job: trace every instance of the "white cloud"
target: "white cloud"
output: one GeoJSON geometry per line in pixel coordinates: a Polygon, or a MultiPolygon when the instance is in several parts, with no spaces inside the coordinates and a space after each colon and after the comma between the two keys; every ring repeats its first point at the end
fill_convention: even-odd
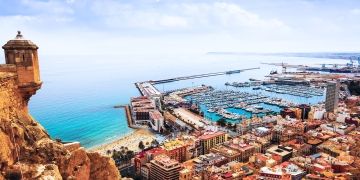
{"type": "Polygon", "coordinates": [[[282,28],[287,26],[284,23],[277,19],[267,19],[261,18],[256,14],[243,9],[238,5],[229,3],[225,3],[223,2],[221,3],[215,3],[211,5],[208,12],[207,11],[209,17],[211,14],[215,14],[214,18],[219,21],[219,23],[225,26],[233,26],[252,27],[273,28],[282,28]]]}
{"type": "Polygon", "coordinates": [[[72,8],[69,4],[72,4],[70,3],[64,3],[61,1],[52,1],[54,0],[47,1],[29,0],[22,0],[22,4],[26,6],[32,10],[32,11],[42,14],[40,13],[57,14],[73,14],[74,12],[72,8]]]}
{"type": "Polygon", "coordinates": [[[75,0],[66,0],[66,3],[71,4],[75,3],[75,0]]]}
{"type": "Polygon", "coordinates": [[[38,17],[34,16],[18,15],[15,15],[11,16],[0,16],[0,22],[4,24],[7,24],[12,22],[21,23],[29,22],[33,21],[37,21],[39,20],[38,17]]]}
{"type": "Polygon", "coordinates": [[[163,13],[153,10],[143,9],[139,9],[130,4],[123,4],[119,2],[109,1],[98,1],[93,4],[92,9],[95,13],[101,17],[99,21],[104,21],[109,27],[116,28],[135,28],[154,29],[152,30],[167,28],[186,28],[188,24],[187,20],[180,16],[163,13]]]}
{"type": "Polygon", "coordinates": [[[360,9],[356,8],[351,10],[350,9],[350,13],[354,15],[360,15],[360,9]]]}
{"type": "Polygon", "coordinates": [[[178,3],[162,4],[155,8],[149,7],[145,8],[140,6],[140,7],[130,4],[125,4],[113,1],[98,1],[94,3],[92,8],[95,13],[103,17],[107,25],[111,27],[116,27],[153,29],[182,28],[186,30],[191,29],[203,29],[204,31],[223,28],[269,28],[273,29],[275,28],[290,29],[281,20],[273,18],[263,18],[256,14],[248,11],[242,8],[237,4],[221,2],[207,3],[178,3]]]}
{"type": "Polygon", "coordinates": [[[161,26],[168,27],[179,27],[186,28],[188,26],[188,22],[185,18],[177,16],[172,16],[164,15],[166,16],[161,16],[160,20],[159,18],[159,23],[161,26]]]}
{"type": "Polygon", "coordinates": [[[17,30],[23,31],[24,36],[39,44],[42,54],[101,54],[122,53],[175,52],[238,51],[246,52],[283,51],[329,51],[336,49],[352,50],[360,47],[359,39],[356,35],[359,31],[358,18],[354,15],[359,13],[360,9],[347,10],[356,6],[337,8],[338,4],[333,4],[336,8],[329,7],[306,1],[310,5],[304,6],[287,1],[271,3],[261,6],[243,1],[239,3],[235,1],[159,1],[152,0],[126,1],[107,0],[103,1],[73,0],[23,0],[18,5],[17,15],[7,10],[12,8],[7,6],[4,12],[0,6],[0,24],[2,24],[0,38],[2,42],[14,37],[17,30]]]}
{"type": "Polygon", "coordinates": [[[13,29],[13,31],[17,30],[21,30],[21,29],[26,27],[31,24],[34,25],[35,25],[41,22],[41,18],[40,18],[37,16],[16,15],[15,15],[11,16],[0,16],[0,24],[5,25],[1,27],[3,33],[4,32],[8,29],[13,29]]]}

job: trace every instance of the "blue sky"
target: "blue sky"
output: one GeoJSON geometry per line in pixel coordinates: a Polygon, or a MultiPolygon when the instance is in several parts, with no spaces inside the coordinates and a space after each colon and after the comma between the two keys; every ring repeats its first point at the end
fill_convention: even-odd
{"type": "Polygon", "coordinates": [[[237,0],[230,1],[181,0],[128,0],[124,1],[106,0],[102,1],[74,0],[0,0],[0,41],[4,43],[15,36],[17,30],[21,30],[25,36],[39,45],[43,54],[109,54],[144,53],[175,53],[221,51],[244,52],[302,52],[331,51],[358,51],[360,47],[360,1],[356,0],[237,0]]]}

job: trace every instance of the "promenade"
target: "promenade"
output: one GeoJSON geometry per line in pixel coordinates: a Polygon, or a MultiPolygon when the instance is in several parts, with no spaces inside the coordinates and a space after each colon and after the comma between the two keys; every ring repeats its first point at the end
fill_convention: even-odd
{"type": "Polygon", "coordinates": [[[207,125],[201,121],[203,121],[203,119],[202,117],[195,114],[183,108],[176,108],[175,110],[174,108],[174,112],[179,118],[179,119],[192,126],[197,129],[202,128],[203,128],[207,125]]]}

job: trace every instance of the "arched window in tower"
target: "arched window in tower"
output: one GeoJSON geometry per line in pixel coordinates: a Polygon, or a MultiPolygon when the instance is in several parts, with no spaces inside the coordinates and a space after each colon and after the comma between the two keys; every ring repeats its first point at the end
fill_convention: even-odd
{"type": "Polygon", "coordinates": [[[22,58],[22,60],[25,61],[25,55],[23,53],[22,58]]]}

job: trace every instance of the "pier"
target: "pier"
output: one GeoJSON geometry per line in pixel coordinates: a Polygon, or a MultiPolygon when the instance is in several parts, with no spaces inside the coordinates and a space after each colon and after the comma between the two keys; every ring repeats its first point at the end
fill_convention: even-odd
{"type": "Polygon", "coordinates": [[[148,81],[152,84],[159,84],[172,82],[177,81],[192,79],[207,77],[223,75],[227,75],[239,73],[250,70],[261,69],[258,67],[256,68],[250,68],[244,69],[234,70],[219,72],[211,73],[207,73],[195,75],[185,76],[173,78],[159,80],[151,81],[153,80],[148,81]]]}
{"type": "Polygon", "coordinates": [[[200,74],[196,75],[184,76],[166,79],[156,80],[152,80],[141,82],[136,82],[135,85],[139,91],[143,96],[154,97],[158,98],[163,94],[153,85],[158,84],[160,84],[173,82],[178,81],[192,79],[207,77],[223,75],[228,75],[232,74],[239,73],[250,70],[261,69],[258,67],[256,68],[251,68],[235,70],[225,71],[221,72],[209,73],[200,74]]]}
{"type": "Polygon", "coordinates": [[[136,129],[136,128],[140,128],[134,124],[133,121],[130,109],[130,106],[127,104],[123,104],[125,105],[115,105],[114,108],[123,108],[125,110],[126,116],[128,127],[136,129]]]}
{"type": "Polygon", "coordinates": [[[127,119],[128,125],[128,126],[132,128],[133,123],[132,122],[132,118],[129,106],[124,106],[127,119]]]}

